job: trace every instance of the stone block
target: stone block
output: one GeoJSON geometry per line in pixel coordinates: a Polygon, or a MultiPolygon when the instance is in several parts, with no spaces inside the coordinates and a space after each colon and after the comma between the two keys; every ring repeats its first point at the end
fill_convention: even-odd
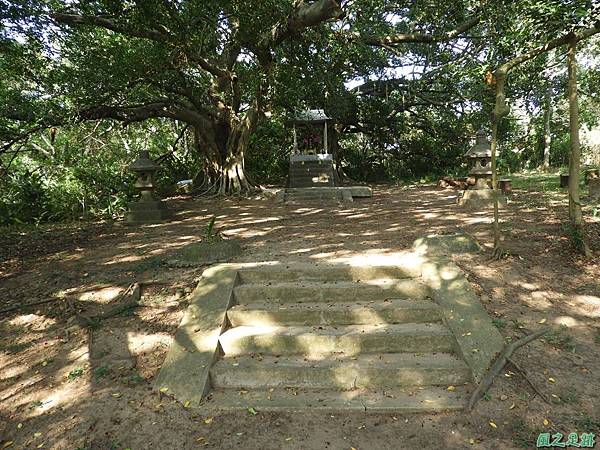
{"type": "MultiPolygon", "coordinates": [[[[492,189],[468,190],[464,191],[462,196],[458,201],[458,205],[466,208],[475,209],[485,209],[494,207],[494,192],[492,189]]],[[[507,205],[506,197],[501,193],[498,197],[498,204],[499,208],[505,208],[507,205]]]]}
{"type": "Polygon", "coordinates": [[[416,240],[413,245],[413,250],[417,253],[423,255],[435,256],[450,255],[464,253],[478,253],[482,251],[481,247],[471,235],[464,233],[440,235],[432,235],[416,240]]]}

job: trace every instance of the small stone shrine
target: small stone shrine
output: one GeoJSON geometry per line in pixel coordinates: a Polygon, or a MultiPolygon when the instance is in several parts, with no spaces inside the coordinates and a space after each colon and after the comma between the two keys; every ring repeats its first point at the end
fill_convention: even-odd
{"type": "Polygon", "coordinates": [[[167,220],[171,215],[165,204],[160,200],[155,198],[154,193],[155,188],[154,181],[154,174],[160,167],[151,160],[148,151],[141,151],[138,158],[129,166],[129,170],[137,174],[137,178],[135,186],[140,192],[140,197],[138,201],[129,203],[129,211],[126,217],[127,223],[154,223],[167,220]]]}
{"type": "Polygon", "coordinates": [[[294,188],[325,187],[335,187],[337,183],[334,167],[333,155],[329,153],[330,145],[330,136],[329,129],[334,120],[327,116],[323,110],[309,110],[297,114],[293,121],[293,135],[294,139],[293,150],[290,160],[289,187],[294,188]]]}
{"type": "Polygon", "coordinates": [[[293,149],[290,158],[290,168],[288,185],[287,189],[277,192],[276,202],[304,203],[313,201],[337,203],[353,202],[355,198],[372,198],[372,190],[366,186],[340,186],[334,164],[332,150],[336,141],[334,130],[331,126],[334,122],[332,118],[328,117],[323,110],[309,110],[297,114],[291,122],[293,129],[293,149]]]}
{"type": "MultiPolygon", "coordinates": [[[[469,186],[457,203],[461,206],[478,209],[493,207],[494,201],[494,191],[490,187],[488,183],[492,178],[492,172],[491,161],[492,155],[491,146],[487,138],[485,131],[481,130],[477,132],[475,144],[465,155],[473,165],[469,173],[470,178],[468,182],[469,186]]],[[[501,193],[498,198],[498,203],[500,207],[505,207],[507,203],[506,198],[501,193]]]]}

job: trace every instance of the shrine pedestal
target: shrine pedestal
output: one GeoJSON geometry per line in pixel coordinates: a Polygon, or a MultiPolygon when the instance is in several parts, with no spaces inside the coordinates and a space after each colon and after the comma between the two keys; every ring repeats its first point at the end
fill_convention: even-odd
{"type": "MultiPolygon", "coordinates": [[[[493,208],[494,204],[494,191],[491,189],[471,189],[464,191],[462,196],[458,201],[458,205],[466,208],[477,209],[493,208]]],[[[499,208],[507,208],[507,200],[500,190],[498,193],[498,204],[499,208]]]]}

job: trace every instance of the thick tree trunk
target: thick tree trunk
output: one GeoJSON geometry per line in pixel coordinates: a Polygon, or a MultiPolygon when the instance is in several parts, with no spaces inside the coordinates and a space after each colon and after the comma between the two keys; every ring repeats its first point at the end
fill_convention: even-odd
{"type": "Polygon", "coordinates": [[[591,256],[591,252],[586,242],[585,237],[584,226],[579,193],[581,155],[579,129],[579,117],[576,52],[577,42],[574,40],[569,43],[568,58],[568,89],[570,120],[570,153],[569,176],[569,216],[572,228],[572,238],[575,244],[582,253],[587,257],[591,256]]]}
{"type": "Polygon", "coordinates": [[[249,181],[246,171],[245,162],[245,156],[249,140],[250,130],[243,129],[239,126],[232,126],[228,123],[216,123],[211,129],[195,129],[196,144],[197,150],[204,158],[204,167],[205,187],[203,194],[214,194],[223,196],[234,195],[243,195],[250,194],[260,189],[249,181]]]}
{"type": "Polygon", "coordinates": [[[551,122],[553,110],[552,99],[552,90],[550,86],[547,90],[545,98],[545,106],[546,108],[544,116],[544,143],[543,158],[542,169],[545,171],[549,171],[550,167],[550,152],[552,139],[551,130],[551,122]]]}

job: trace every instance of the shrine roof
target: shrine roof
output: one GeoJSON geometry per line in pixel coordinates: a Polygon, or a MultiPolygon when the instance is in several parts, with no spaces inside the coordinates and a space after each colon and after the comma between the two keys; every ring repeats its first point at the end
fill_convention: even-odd
{"type": "Polygon", "coordinates": [[[295,114],[293,121],[297,123],[323,123],[334,120],[326,114],[323,109],[317,109],[311,110],[301,111],[295,114]]]}

